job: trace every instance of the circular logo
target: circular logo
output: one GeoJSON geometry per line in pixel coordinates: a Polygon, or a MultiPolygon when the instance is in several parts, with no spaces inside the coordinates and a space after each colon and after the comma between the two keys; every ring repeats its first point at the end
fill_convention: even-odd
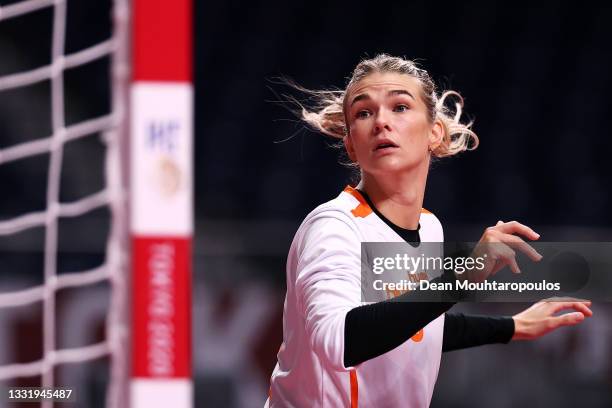
{"type": "Polygon", "coordinates": [[[176,194],[180,187],[181,181],[181,172],[175,161],[168,157],[162,157],[157,164],[156,175],[157,181],[157,185],[162,195],[169,196],[176,194]]]}

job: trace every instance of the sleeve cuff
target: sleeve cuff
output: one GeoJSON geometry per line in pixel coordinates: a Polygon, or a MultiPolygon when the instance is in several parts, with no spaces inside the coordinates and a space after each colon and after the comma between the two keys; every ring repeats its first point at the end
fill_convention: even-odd
{"type": "Polygon", "coordinates": [[[511,341],[514,335],[515,331],[515,323],[513,317],[500,317],[500,323],[499,338],[498,343],[507,343],[511,341]]]}

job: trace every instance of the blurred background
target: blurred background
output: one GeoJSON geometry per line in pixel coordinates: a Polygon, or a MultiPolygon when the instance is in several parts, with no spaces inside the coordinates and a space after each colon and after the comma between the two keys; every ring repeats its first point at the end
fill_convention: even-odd
{"type": "MultiPolygon", "coordinates": [[[[431,73],[441,89],[457,89],[465,98],[465,110],[482,142],[478,150],[432,164],[424,205],[442,221],[446,240],[477,240],[486,226],[515,219],[533,227],[547,241],[612,241],[611,132],[612,53],[610,49],[612,6],[603,2],[568,3],[407,1],[397,5],[357,1],[345,2],[214,2],[194,1],[196,226],[193,284],[193,340],[196,407],[262,407],[282,337],[282,311],[285,287],[285,259],[291,240],[302,219],[317,205],[336,196],[352,177],[351,171],[341,165],[332,141],[305,128],[279,99],[281,93],[301,96],[276,82],[277,76],[289,77],[309,89],[342,88],[359,59],[382,52],[416,59],[431,73]]],[[[431,407],[612,406],[612,307],[608,304],[594,304],[594,317],[577,328],[563,329],[541,340],[445,353],[431,407]]],[[[0,94],[0,148],[50,134],[49,80],[0,94]]],[[[0,22],[0,76],[48,64],[52,12],[43,10],[22,18],[0,22]]],[[[0,221],[45,207],[48,155],[44,154],[0,166],[0,221]]],[[[109,222],[108,211],[101,209],[60,225],[59,272],[93,267],[102,261],[109,222]]],[[[103,58],[65,73],[66,114],[69,124],[109,113],[109,58],[103,58]]],[[[14,236],[0,236],[0,292],[42,283],[43,228],[34,228],[14,236]]],[[[104,183],[102,157],[105,148],[99,134],[66,144],[60,196],[67,201],[98,191],[104,183]]],[[[68,295],[57,313],[77,313],[71,318],[57,316],[65,344],[87,344],[104,335],[103,316],[109,289],[103,284],[90,288],[90,294],[68,295]]],[[[41,358],[40,306],[31,305],[28,310],[0,309],[0,364],[41,358]]],[[[68,2],[66,53],[73,52],[110,37],[109,0],[82,2],[68,2]]],[[[100,406],[103,396],[106,361],[100,359],[63,374],[64,382],[80,381],[92,396],[87,406],[100,406]]],[[[454,309],[484,314],[514,314],[528,306],[519,304],[466,304],[454,309]]]]}

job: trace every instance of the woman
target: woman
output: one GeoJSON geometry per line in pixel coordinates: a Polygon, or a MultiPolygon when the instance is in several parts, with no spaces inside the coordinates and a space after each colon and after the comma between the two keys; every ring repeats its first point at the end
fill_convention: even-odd
{"type": "MultiPolygon", "coordinates": [[[[417,293],[409,291],[389,300],[367,304],[361,302],[360,243],[371,241],[400,242],[443,242],[442,227],[436,217],[422,208],[427,176],[432,158],[450,156],[477,146],[479,140],[469,126],[460,122],[461,96],[451,91],[439,97],[430,76],[411,61],[386,55],[380,55],[358,64],[345,90],[311,92],[321,100],[317,110],[302,109],[302,117],[307,123],[325,134],[342,140],[349,158],[360,170],[361,180],[356,188],[348,187],[336,198],[318,207],[308,215],[296,233],[287,261],[287,293],[284,308],[284,338],[272,377],[268,407],[426,407],[430,404],[442,352],[484,344],[536,338],[561,326],[575,325],[591,314],[589,301],[541,302],[512,317],[484,317],[445,313],[455,302],[410,302],[417,293]],[[444,99],[453,94],[459,101],[454,116],[445,108],[444,99]],[[575,311],[559,316],[554,314],[567,309],[575,311]]],[[[489,261],[482,272],[461,277],[479,282],[508,264],[513,273],[520,272],[514,256],[517,248],[536,262],[542,257],[520,237],[535,241],[540,235],[519,222],[500,222],[485,231],[477,248],[485,248],[487,243],[497,243],[486,250],[489,261]]]]}

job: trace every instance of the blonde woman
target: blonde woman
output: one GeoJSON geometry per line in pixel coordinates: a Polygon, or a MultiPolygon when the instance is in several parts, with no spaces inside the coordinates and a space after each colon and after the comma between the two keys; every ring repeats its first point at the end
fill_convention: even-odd
{"type": "MultiPolygon", "coordinates": [[[[460,123],[462,97],[453,91],[439,95],[429,74],[409,60],[383,55],[358,63],[344,91],[310,91],[320,102],[315,110],[302,109],[303,121],[326,135],[341,140],[351,161],[360,168],[361,182],[355,187],[347,187],[334,199],[319,206],[309,214],[298,229],[290,249],[287,264],[287,288],[283,321],[283,341],[272,377],[267,407],[426,407],[430,404],[442,352],[485,344],[537,338],[561,326],[574,325],[592,315],[589,302],[540,302],[513,317],[485,317],[446,313],[454,302],[411,302],[412,291],[381,302],[366,304],[361,302],[360,243],[369,241],[406,242],[443,242],[442,226],[435,215],[421,208],[431,159],[449,156],[478,147],[478,138],[468,125],[460,123]],[[444,99],[451,95],[459,102],[453,115],[445,108],[444,99]],[[558,316],[554,314],[567,309],[575,311],[558,316]]],[[[484,231],[479,243],[499,243],[487,252],[490,260],[482,274],[467,279],[482,280],[507,265],[514,272],[519,272],[514,250],[520,250],[536,262],[541,256],[523,239],[536,240],[540,236],[530,228],[517,222],[500,222],[484,231]]]]}

